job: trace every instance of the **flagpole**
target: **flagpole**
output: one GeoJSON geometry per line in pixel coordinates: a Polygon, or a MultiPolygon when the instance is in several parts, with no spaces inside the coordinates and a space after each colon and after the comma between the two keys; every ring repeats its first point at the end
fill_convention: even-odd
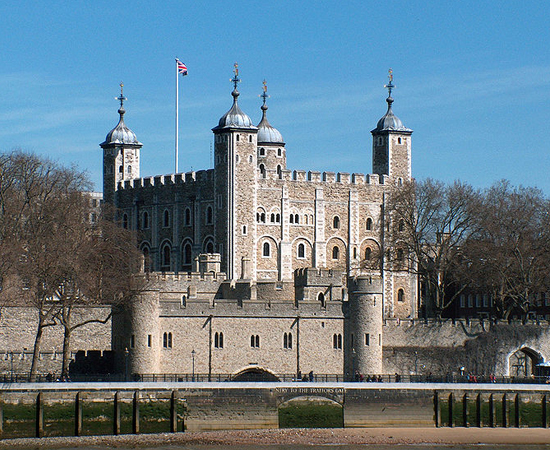
{"type": "MultiPolygon", "coordinates": [[[[176,69],[176,102],[175,106],[176,110],[175,121],[176,128],[175,137],[175,173],[178,173],[178,152],[179,130],[179,89],[178,64],[176,63],[175,67],[176,69]]],[[[177,57],[176,60],[177,61],[177,57]]]]}

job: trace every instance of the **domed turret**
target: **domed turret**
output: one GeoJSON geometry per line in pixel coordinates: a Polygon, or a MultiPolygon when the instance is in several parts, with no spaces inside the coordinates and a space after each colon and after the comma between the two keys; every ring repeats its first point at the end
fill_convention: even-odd
{"type": "Polygon", "coordinates": [[[118,111],[120,117],[117,126],[107,134],[105,141],[99,145],[103,150],[104,175],[103,176],[103,188],[104,202],[113,204],[116,204],[115,193],[120,183],[132,179],[139,178],[140,168],[140,150],[142,145],[138,140],[135,134],[125,125],[124,120],[125,109],[123,105],[126,98],[123,94],[123,83],[120,84],[121,91],[120,96],[115,98],[121,102],[118,111]]]}
{"type": "Polygon", "coordinates": [[[231,80],[234,84],[234,89],[232,93],[233,99],[233,104],[229,111],[220,118],[218,126],[212,130],[219,130],[225,128],[256,129],[249,116],[242,111],[238,105],[237,99],[240,94],[237,89],[237,83],[241,81],[238,77],[238,70],[236,66],[235,71],[235,77],[231,80]]]}
{"type": "Polygon", "coordinates": [[[389,83],[385,86],[388,90],[389,94],[386,100],[388,104],[388,109],[386,113],[378,122],[376,128],[371,133],[386,131],[411,132],[413,131],[405,127],[402,123],[400,119],[393,113],[392,109],[392,105],[394,100],[391,96],[391,92],[394,87],[393,82],[393,77],[390,68],[390,79],[389,83]]]}
{"type": "Polygon", "coordinates": [[[124,122],[124,118],[125,110],[123,106],[123,102],[127,99],[121,95],[122,96],[117,98],[121,104],[118,112],[120,116],[119,121],[115,128],[113,129],[107,134],[104,142],[100,144],[101,148],[107,145],[117,144],[142,145],[138,140],[134,132],[128,128],[124,122]]]}
{"type": "Polygon", "coordinates": [[[271,126],[266,116],[266,112],[268,108],[266,104],[266,100],[269,96],[267,94],[267,87],[264,79],[264,92],[260,95],[263,99],[263,105],[261,106],[262,112],[262,118],[258,126],[258,131],[257,140],[258,144],[275,144],[279,145],[284,144],[283,138],[280,132],[275,128],[271,126]]]}

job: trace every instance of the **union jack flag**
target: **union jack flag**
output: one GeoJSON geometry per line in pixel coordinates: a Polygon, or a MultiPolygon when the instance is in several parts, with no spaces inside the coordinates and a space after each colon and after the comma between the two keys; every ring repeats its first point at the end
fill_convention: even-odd
{"type": "Polygon", "coordinates": [[[177,69],[179,74],[182,74],[182,76],[186,76],[188,73],[188,71],[186,65],[176,58],[177,69]]]}

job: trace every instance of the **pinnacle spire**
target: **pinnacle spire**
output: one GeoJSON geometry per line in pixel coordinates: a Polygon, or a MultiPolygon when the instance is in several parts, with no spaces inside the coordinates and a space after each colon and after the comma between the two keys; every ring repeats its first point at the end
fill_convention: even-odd
{"type": "Polygon", "coordinates": [[[126,99],[128,98],[124,97],[123,92],[124,83],[122,81],[119,86],[120,86],[120,95],[119,97],[115,97],[115,99],[120,101],[120,107],[118,111],[121,117],[121,120],[125,112],[124,105],[123,107],[124,101],[128,100],[126,99]]]}
{"type": "Polygon", "coordinates": [[[391,108],[391,104],[393,103],[393,99],[391,95],[392,91],[395,87],[393,83],[393,70],[390,68],[388,71],[388,80],[389,80],[388,84],[384,85],[384,87],[388,89],[388,96],[386,100],[388,104],[388,108],[391,108]]]}
{"type": "Polygon", "coordinates": [[[234,85],[234,89],[232,93],[233,98],[234,96],[234,100],[236,103],[237,98],[239,95],[237,88],[238,83],[241,81],[239,77],[239,73],[238,64],[236,61],[234,64],[234,77],[230,80],[234,85]]]}

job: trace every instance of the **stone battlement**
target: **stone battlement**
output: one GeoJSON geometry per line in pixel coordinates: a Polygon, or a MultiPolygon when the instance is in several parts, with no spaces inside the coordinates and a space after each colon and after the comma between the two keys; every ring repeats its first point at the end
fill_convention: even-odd
{"type": "Polygon", "coordinates": [[[468,319],[468,318],[453,319],[449,318],[439,319],[429,318],[431,319],[416,318],[396,319],[384,319],[384,326],[391,328],[398,327],[411,327],[415,326],[419,327],[426,326],[430,327],[439,326],[453,327],[457,326],[469,328],[482,328],[492,326],[535,326],[543,328],[550,328],[550,320],[529,320],[523,321],[518,319],[508,320],[485,319],[475,318],[468,319]]]}
{"type": "Polygon", "coordinates": [[[152,283],[167,282],[177,283],[181,282],[186,284],[196,282],[222,282],[226,280],[226,274],[223,272],[177,272],[146,272],[137,276],[143,277],[148,281],[152,283]]]}
{"type": "Polygon", "coordinates": [[[207,170],[193,171],[184,173],[161,175],[155,175],[157,176],[138,178],[124,181],[124,183],[119,183],[118,189],[133,189],[157,187],[174,184],[178,185],[179,184],[201,183],[207,181],[212,181],[214,177],[214,169],[209,169],[207,170]]]}

